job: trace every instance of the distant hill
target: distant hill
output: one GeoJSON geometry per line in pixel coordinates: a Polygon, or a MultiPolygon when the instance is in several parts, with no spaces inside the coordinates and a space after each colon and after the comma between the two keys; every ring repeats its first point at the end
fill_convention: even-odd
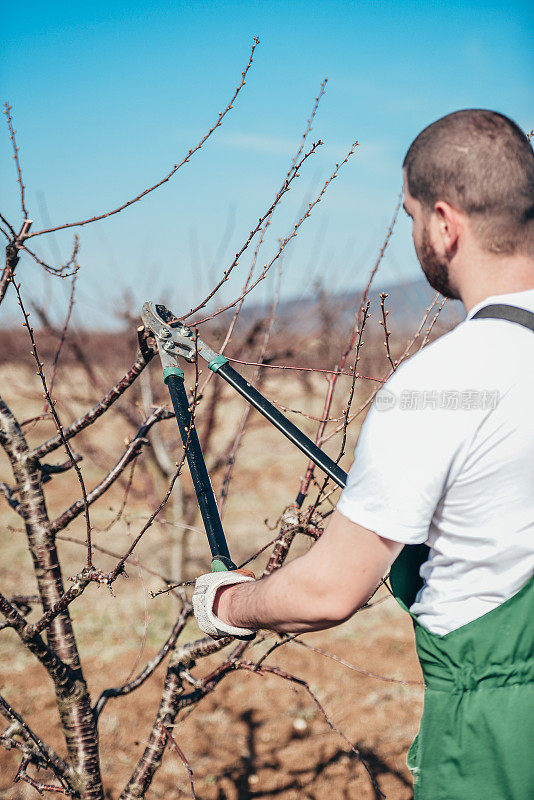
{"type": "MultiPolygon", "coordinates": [[[[283,299],[279,304],[270,349],[276,351],[276,361],[293,361],[314,364],[317,357],[325,367],[346,342],[362,300],[362,290],[333,294],[320,290],[314,298],[283,299]]],[[[423,279],[385,287],[377,280],[377,289],[372,289],[369,294],[371,317],[366,327],[366,344],[371,339],[380,343],[383,337],[379,323],[381,316],[379,295],[383,291],[387,292],[388,327],[395,342],[400,337],[409,337],[415,332],[436,294],[423,279]]],[[[88,359],[119,370],[134,359],[136,346],[135,322],[121,331],[103,331],[79,328],[70,330],[61,357],[62,363],[81,363],[88,359]]],[[[0,329],[0,363],[31,363],[26,335],[18,325],[0,329]]],[[[237,353],[253,330],[264,331],[264,325],[255,325],[269,313],[265,305],[244,305],[238,326],[233,336],[231,349],[237,353]]],[[[459,302],[447,301],[432,332],[432,339],[458,324],[464,317],[463,307],[459,302]]],[[[222,341],[233,313],[231,309],[202,328],[202,336],[215,346],[222,341]]],[[[47,360],[53,359],[57,348],[60,331],[40,329],[38,333],[40,354],[47,360]]],[[[428,327],[438,308],[437,303],[424,326],[428,327]]]]}
{"type": "MultiPolygon", "coordinates": [[[[294,327],[301,332],[316,331],[321,324],[321,318],[325,315],[333,315],[337,327],[345,329],[358,311],[362,298],[363,290],[333,294],[321,292],[317,298],[303,299],[287,299],[280,302],[277,314],[280,326],[289,329],[294,327]]],[[[384,306],[389,311],[388,324],[396,332],[406,333],[416,329],[428,308],[436,296],[436,292],[422,279],[399,284],[384,286],[376,281],[380,288],[373,288],[369,293],[371,319],[376,323],[381,318],[380,303],[380,294],[385,291],[388,295],[384,306]]],[[[466,317],[461,302],[448,300],[440,314],[440,329],[453,327],[466,317]]],[[[258,309],[251,306],[246,313],[251,315],[258,314],[258,309]]],[[[439,303],[430,315],[430,320],[438,308],[439,303]]]]}

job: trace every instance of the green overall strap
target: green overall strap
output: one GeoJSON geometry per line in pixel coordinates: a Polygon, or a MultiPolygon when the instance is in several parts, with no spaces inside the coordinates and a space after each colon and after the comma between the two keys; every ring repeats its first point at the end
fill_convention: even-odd
{"type": "MultiPolygon", "coordinates": [[[[420,574],[420,568],[428,560],[429,552],[428,545],[424,544],[406,545],[392,566],[390,572],[390,582],[393,594],[401,606],[407,611],[413,604],[417,594],[424,585],[424,581],[420,574]]],[[[522,308],[505,304],[491,304],[480,309],[473,315],[472,320],[481,319],[500,319],[518,324],[534,332],[534,313],[522,308]]]]}

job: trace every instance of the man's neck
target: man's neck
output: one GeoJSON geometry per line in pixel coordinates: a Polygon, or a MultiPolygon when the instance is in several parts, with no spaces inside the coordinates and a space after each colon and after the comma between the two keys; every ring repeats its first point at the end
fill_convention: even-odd
{"type": "Polygon", "coordinates": [[[527,256],[518,255],[508,256],[498,256],[481,252],[480,254],[471,254],[471,261],[467,269],[457,269],[456,273],[458,277],[457,284],[460,297],[467,313],[475,306],[489,297],[526,291],[534,288],[534,259],[527,256]]]}

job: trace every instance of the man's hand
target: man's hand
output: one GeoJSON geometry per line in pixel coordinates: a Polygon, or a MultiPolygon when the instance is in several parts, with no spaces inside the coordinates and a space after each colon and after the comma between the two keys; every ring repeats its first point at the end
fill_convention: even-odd
{"type": "Polygon", "coordinates": [[[331,517],[328,527],[306,554],[286,564],[269,575],[253,581],[249,574],[236,571],[204,575],[199,578],[193,599],[194,610],[201,629],[213,636],[233,635],[239,638],[252,638],[253,630],[266,629],[281,632],[297,633],[320,630],[337,625],[347,619],[368,600],[379,584],[381,579],[402,549],[402,544],[381,537],[375,533],[353,522],[336,510],[331,517]]]}
{"type": "Polygon", "coordinates": [[[218,618],[213,609],[218,590],[224,587],[254,580],[254,573],[248,570],[236,570],[224,572],[213,572],[202,575],[197,579],[192,600],[194,613],[200,629],[214,638],[230,635],[243,640],[254,638],[256,632],[251,629],[229,625],[218,618]]]}

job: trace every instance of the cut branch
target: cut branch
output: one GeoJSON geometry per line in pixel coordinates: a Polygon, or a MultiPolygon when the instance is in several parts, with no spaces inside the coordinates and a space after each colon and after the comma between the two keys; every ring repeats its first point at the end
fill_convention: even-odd
{"type": "Polygon", "coordinates": [[[11,508],[21,516],[23,517],[20,503],[16,496],[16,490],[8,485],[4,482],[0,482],[0,492],[4,497],[11,508]]]}
{"type": "MultiPolygon", "coordinates": [[[[5,252],[5,265],[0,280],[0,305],[6,294],[8,286],[14,277],[16,268],[19,261],[19,252],[23,245],[24,240],[27,238],[33,220],[26,219],[23,224],[20,233],[16,234],[9,224],[8,225],[13,237],[7,244],[5,252]]],[[[4,217],[0,214],[0,218],[4,221],[4,217]]]]}

